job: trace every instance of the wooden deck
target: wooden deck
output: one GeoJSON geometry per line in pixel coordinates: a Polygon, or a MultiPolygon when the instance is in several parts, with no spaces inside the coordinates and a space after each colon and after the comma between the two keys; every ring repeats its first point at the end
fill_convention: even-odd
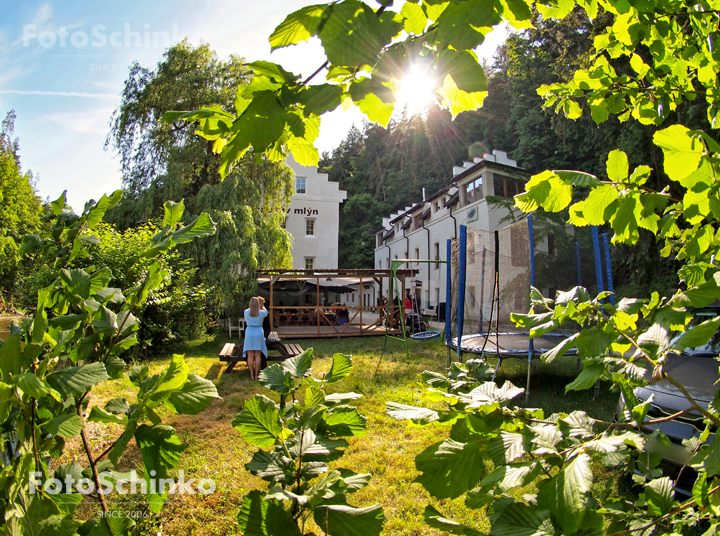
{"type": "MultiPolygon", "coordinates": [[[[279,336],[286,339],[305,338],[320,338],[337,337],[360,336],[384,336],[387,330],[381,326],[362,326],[362,331],[360,324],[349,324],[344,326],[284,326],[276,328],[279,336]]],[[[388,334],[400,334],[401,330],[388,330],[388,334]]]]}

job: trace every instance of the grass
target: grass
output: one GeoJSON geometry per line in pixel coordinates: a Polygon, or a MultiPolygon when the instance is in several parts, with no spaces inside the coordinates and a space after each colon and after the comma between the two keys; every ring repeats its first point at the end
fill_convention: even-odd
{"type": "MultiPolygon", "coordinates": [[[[489,525],[484,512],[465,509],[462,498],[451,501],[438,501],[430,498],[424,488],[412,480],[418,475],[414,463],[415,456],[431,444],[448,437],[448,428],[442,425],[418,426],[389,418],[383,412],[388,400],[411,405],[426,405],[424,386],[418,383],[417,375],[424,370],[445,371],[448,352],[439,339],[426,342],[410,341],[410,358],[406,357],[402,343],[389,340],[385,349],[383,337],[301,340],[302,347],[314,349],[314,375],[321,375],[329,369],[332,354],[339,352],[353,355],[355,370],[350,377],[331,386],[337,392],[353,391],[364,395],[357,403],[359,411],[368,417],[367,437],[350,439],[346,454],[333,465],[372,475],[371,485],[349,497],[351,504],[359,506],[381,503],[387,518],[383,535],[421,535],[443,534],[424,525],[421,514],[427,504],[432,504],[448,517],[488,533],[489,525]]],[[[218,487],[213,495],[176,495],[169,500],[161,514],[145,520],[144,529],[149,533],[207,535],[223,535],[236,532],[236,515],[244,495],[254,489],[267,489],[267,483],[249,474],[244,467],[256,449],[244,442],[231,423],[246,401],[256,393],[272,394],[250,379],[246,366],[240,365],[230,375],[224,375],[217,354],[228,337],[213,336],[187,344],[179,352],[185,354],[191,372],[212,380],[217,386],[221,398],[199,416],[181,416],[163,412],[163,421],[175,427],[186,448],[180,465],[187,478],[212,478],[218,487]]],[[[562,358],[551,364],[533,363],[531,392],[527,404],[532,407],[544,407],[546,414],[561,411],[585,410],[594,417],[611,420],[617,397],[603,386],[598,400],[593,400],[592,391],[564,394],[564,386],[577,376],[576,358],[562,358]]],[[[134,388],[126,378],[101,384],[94,390],[91,406],[122,395],[132,402],[134,388]]],[[[498,373],[498,382],[510,381],[519,386],[525,386],[527,362],[523,360],[511,359],[504,362],[498,373]]],[[[103,450],[122,431],[114,425],[95,425],[90,434],[96,452],[103,450]]],[[[125,471],[141,465],[139,453],[132,442],[123,461],[125,471]]],[[[170,360],[169,356],[148,362],[152,374],[163,370],[170,360]]],[[[77,445],[72,445],[63,462],[76,460],[85,465],[77,445]]],[[[525,405],[524,397],[518,397],[518,405],[525,405]]]]}

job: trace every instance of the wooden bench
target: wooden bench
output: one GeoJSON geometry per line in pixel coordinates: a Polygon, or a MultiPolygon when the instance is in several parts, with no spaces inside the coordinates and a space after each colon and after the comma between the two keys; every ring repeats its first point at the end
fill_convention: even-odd
{"type": "MultiPolygon", "coordinates": [[[[222,373],[227,374],[233,370],[236,364],[240,362],[245,362],[242,356],[242,345],[231,343],[226,343],[223,347],[219,354],[219,358],[221,362],[227,362],[228,366],[222,373]]],[[[301,354],[304,350],[297,344],[283,344],[279,342],[270,342],[267,344],[268,350],[276,350],[281,354],[278,356],[267,355],[267,361],[283,361],[288,358],[301,354]]]]}

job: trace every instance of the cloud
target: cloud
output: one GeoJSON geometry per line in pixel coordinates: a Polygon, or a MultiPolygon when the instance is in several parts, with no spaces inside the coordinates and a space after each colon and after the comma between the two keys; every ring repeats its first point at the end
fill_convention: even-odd
{"type": "Polygon", "coordinates": [[[36,25],[41,25],[45,23],[51,19],[53,15],[52,6],[48,3],[44,3],[46,4],[41,5],[36,13],[32,23],[36,25]]]}
{"type": "Polygon", "coordinates": [[[107,135],[109,128],[109,122],[114,110],[113,108],[104,108],[102,109],[85,111],[81,112],[54,113],[43,116],[39,119],[50,121],[60,126],[64,132],[72,132],[92,134],[104,136],[107,135]]]}
{"type": "Polygon", "coordinates": [[[115,94],[97,93],[75,92],[42,91],[38,90],[0,90],[0,94],[6,94],[34,96],[47,96],[70,97],[97,99],[101,100],[106,99],[121,100],[120,96],[115,94]]]}

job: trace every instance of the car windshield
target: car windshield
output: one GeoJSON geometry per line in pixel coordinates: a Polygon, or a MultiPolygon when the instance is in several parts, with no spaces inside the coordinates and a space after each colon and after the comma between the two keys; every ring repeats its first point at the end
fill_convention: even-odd
{"type": "MultiPolygon", "coordinates": [[[[720,353],[720,329],[713,336],[707,344],[693,348],[687,348],[683,353],[694,356],[698,356],[717,357],[720,353]]],[[[688,330],[701,323],[714,318],[720,315],[720,309],[716,308],[706,308],[697,310],[693,314],[693,318],[688,326],[688,330]]]]}

